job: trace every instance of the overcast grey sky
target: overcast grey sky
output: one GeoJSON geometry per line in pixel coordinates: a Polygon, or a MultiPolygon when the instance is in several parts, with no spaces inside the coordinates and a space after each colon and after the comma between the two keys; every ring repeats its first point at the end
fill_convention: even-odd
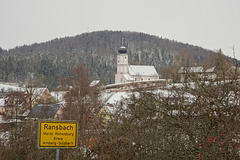
{"type": "Polygon", "coordinates": [[[216,50],[221,48],[225,55],[233,56],[233,52],[231,48],[235,46],[236,57],[240,60],[240,0],[0,0],[0,46],[4,49],[8,49],[23,45],[48,41],[56,38],[76,35],[87,32],[106,30],[121,31],[132,31],[141,32],[181,42],[199,46],[207,49],[216,50]]]}

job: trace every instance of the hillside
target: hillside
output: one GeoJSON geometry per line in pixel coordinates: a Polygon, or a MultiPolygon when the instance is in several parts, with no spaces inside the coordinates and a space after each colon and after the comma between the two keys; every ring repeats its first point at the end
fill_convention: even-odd
{"type": "Polygon", "coordinates": [[[3,81],[17,82],[19,81],[24,82],[31,77],[35,78],[35,79],[39,85],[47,85],[53,87],[58,84],[58,77],[67,77],[71,76],[72,70],[77,64],[81,64],[90,69],[94,79],[101,79],[105,81],[105,83],[114,83],[114,76],[116,72],[116,62],[117,50],[121,44],[121,37],[125,37],[126,43],[128,49],[129,61],[132,64],[154,65],[158,71],[163,66],[171,66],[180,52],[187,51],[191,53],[197,62],[206,58],[211,51],[204,49],[200,47],[182,43],[172,40],[165,39],[155,36],[142,33],[134,32],[108,31],[100,31],[96,32],[86,33],[72,37],[68,37],[56,39],[47,42],[21,46],[7,51],[1,49],[0,56],[0,80],[3,81]]]}

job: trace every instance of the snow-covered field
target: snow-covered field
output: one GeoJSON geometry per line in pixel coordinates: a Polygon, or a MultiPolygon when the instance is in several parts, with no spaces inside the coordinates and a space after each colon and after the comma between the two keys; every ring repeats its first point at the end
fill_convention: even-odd
{"type": "MultiPolygon", "coordinates": [[[[5,120],[3,116],[4,115],[0,115],[0,124],[3,123],[11,123],[16,122],[16,119],[7,119],[5,120]]],[[[21,120],[17,119],[17,122],[23,122],[21,120]]]]}
{"type": "Polygon", "coordinates": [[[0,85],[0,91],[22,91],[25,89],[23,87],[19,87],[19,84],[15,83],[5,83],[1,82],[0,85]]]}

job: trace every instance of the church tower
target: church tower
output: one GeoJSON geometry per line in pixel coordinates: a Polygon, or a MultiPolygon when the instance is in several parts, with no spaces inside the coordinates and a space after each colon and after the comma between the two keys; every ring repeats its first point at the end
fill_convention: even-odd
{"type": "Polygon", "coordinates": [[[127,50],[125,46],[125,42],[123,37],[122,39],[122,44],[120,48],[119,47],[118,52],[119,54],[117,56],[117,74],[115,76],[115,83],[124,83],[124,79],[123,75],[126,74],[128,74],[129,70],[128,72],[128,59],[127,50]]]}
{"type": "Polygon", "coordinates": [[[158,80],[159,78],[159,76],[154,66],[140,65],[129,65],[128,62],[127,48],[125,46],[124,38],[122,38],[122,44],[120,48],[118,49],[117,62],[117,72],[115,75],[115,84],[126,83],[131,83],[141,81],[147,81],[158,80]]]}

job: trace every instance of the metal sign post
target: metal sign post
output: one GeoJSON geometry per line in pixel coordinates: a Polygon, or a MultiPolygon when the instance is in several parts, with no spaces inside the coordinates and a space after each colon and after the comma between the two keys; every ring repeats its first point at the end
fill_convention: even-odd
{"type": "Polygon", "coordinates": [[[56,160],[59,160],[59,155],[60,149],[56,149],[56,160]]]}

